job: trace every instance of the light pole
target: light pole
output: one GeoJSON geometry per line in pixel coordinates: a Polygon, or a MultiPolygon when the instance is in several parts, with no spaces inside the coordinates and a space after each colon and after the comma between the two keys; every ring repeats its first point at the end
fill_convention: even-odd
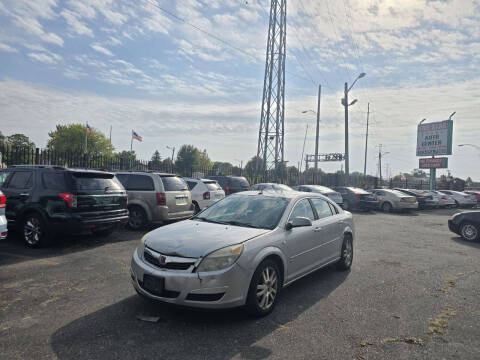
{"type": "Polygon", "coordinates": [[[172,150],[171,166],[171,171],[173,174],[174,159],[175,147],[166,146],[166,148],[172,150]]]}
{"type": "Polygon", "coordinates": [[[314,184],[317,184],[318,164],[318,158],[319,136],[319,132],[320,112],[321,90],[321,85],[319,85],[318,92],[318,94],[317,111],[309,110],[302,111],[302,113],[304,113],[311,112],[316,114],[316,121],[317,119],[316,128],[315,149],[314,170],[314,184]]]}
{"type": "Polygon", "coordinates": [[[356,103],[357,99],[353,100],[349,105],[348,100],[348,93],[359,79],[367,75],[363,72],[359,74],[350,87],[348,87],[348,83],[345,81],[344,88],[344,98],[340,101],[345,108],[345,181],[347,186],[349,179],[349,148],[348,115],[348,107],[356,103]]]}

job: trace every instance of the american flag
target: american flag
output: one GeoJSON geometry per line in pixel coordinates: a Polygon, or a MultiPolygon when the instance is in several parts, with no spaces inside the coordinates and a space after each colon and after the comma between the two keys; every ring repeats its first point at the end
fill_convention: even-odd
{"type": "Polygon", "coordinates": [[[141,142],[142,142],[142,137],[136,133],[136,132],[132,130],[132,138],[141,142]]]}
{"type": "Polygon", "coordinates": [[[89,135],[92,131],[91,127],[87,124],[89,123],[86,123],[86,130],[88,134],[89,132],[89,135]]]}

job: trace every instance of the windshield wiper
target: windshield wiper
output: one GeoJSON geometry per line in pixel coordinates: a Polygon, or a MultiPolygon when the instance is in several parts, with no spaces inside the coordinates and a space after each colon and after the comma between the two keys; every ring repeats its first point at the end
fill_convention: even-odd
{"type": "Polygon", "coordinates": [[[262,228],[262,227],[247,223],[244,223],[236,221],[226,221],[224,222],[220,222],[223,224],[238,226],[244,227],[255,228],[262,228]]]}

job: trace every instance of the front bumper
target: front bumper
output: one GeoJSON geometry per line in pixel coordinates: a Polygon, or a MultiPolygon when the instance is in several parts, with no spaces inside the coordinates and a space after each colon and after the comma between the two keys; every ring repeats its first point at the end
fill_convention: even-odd
{"type": "Polygon", "coordinates": [[[135,250],[131,262],[131,280],[133,285],[138,292],[150,298],[182,306],[212,309],[230,308],[244,305],[246,300],[251,276],[249,271],[241,267],[236,263],[230,267],[224,270],[212,272],[194,273],[185,271],[161,269],[143,261],[138,255],[137,250],[135,250]],[[144,274],[164,279],[164,291],[160,295],[155,295],[148,291],[143,286],[144,274]]]}
{"type": "Polygon", "coordinates": [[[0,215],[0,240],[2,240],[6,239],[8,233],[7,226],[7,220],[5,216],[4,215],[0,215]]]}
{"type": "Polygon", "coordinates": [[[459,229],[457,224],[451,219],[449,219],[448,222],[448,226],[450,231],[455,233],[458,234],[459,234],[459,229]]]}

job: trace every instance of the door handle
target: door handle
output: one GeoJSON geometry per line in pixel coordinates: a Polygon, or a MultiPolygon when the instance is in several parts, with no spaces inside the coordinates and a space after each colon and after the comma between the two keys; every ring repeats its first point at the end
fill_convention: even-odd
{"type": "Polygon", "coordinates": [[[23,193],[19,194],[19,196],[26,197],[30,195],[29,193],[23,193]]]}
{"type": "Polygon", "coordinates": [[[314,227],[314,232],[317,232],[321,231],[322,228],[320,227],[316,227],[315,229],[314,227]]]}

